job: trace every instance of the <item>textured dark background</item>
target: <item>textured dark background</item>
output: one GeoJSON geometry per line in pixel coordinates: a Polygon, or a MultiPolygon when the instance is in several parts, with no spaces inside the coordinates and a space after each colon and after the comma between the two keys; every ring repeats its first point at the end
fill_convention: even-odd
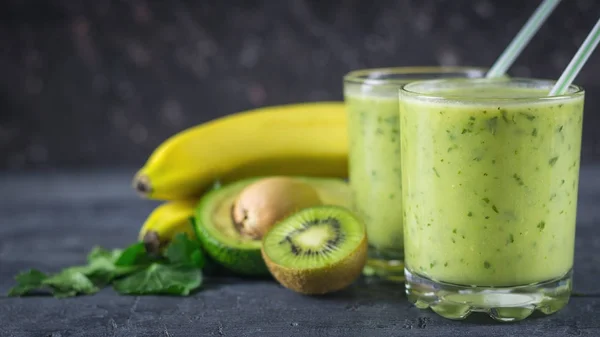
{"type": "MultiPolygon", "coordinates": [[[[282,0],[126,1],[108,0],[82,1],[2,0],[0,8],[0,169],[109,167],[141,165],[154,147],[171,134],[190,126],[230,113],[259,106],[304,101],[342,99],[341,77],[350,70],[366,67],[421,65],[467,65],[490,66],[537,6],[539,1],[507,0],[462,0],[366,1],[282,0]]],[[[600,14],[600,2],[593,0],[564,0],[559,6],[513,67],[511,75],[557,78],[600,14]]],[[[600,51],[594,54],[576,81],[587,89],[583,153],[583,164],[600,161],[600,117],[596,111],[600,106],[600,51]]]]}

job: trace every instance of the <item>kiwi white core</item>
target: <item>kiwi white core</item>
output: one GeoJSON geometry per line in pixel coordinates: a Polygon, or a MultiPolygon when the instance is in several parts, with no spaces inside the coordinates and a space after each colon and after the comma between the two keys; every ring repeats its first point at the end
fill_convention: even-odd
{"type": "Polygon", "coordinates": [[[336,233],[332,230],[326,225],[317,225],[317,226],[310,228],[303,232],[298,234],[295,239],[297,243],[308,249],[318,249],[327,245],[327,241],[335,238],[336,233]]]}

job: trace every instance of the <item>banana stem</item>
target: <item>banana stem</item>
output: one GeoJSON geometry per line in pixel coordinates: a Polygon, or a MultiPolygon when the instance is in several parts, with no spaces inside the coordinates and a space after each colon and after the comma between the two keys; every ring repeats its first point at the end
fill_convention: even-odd
{"type": "Polygon", "coordinates": [[[151,254],[156,255],[160,254],[161,248],[163,245],[160,241],[160,237],[156,231],[150,231],[144,236],[143,240],[144,246],[146,250],[147,253],[151,254]]]}
{"type": "Polygon", "coordinates": [[[134,188],[140,195],[144,196],[148,196],[152,191],[152,189],[150,181],[148,177],[144,175],[137,175],[134,179],[133,184],[134,188]]]}

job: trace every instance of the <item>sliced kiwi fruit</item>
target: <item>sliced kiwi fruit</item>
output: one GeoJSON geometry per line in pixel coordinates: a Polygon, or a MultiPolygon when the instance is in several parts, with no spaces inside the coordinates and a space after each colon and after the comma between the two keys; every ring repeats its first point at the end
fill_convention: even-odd
{"type": "Polygon", "coordinates": [[[340,290],[348,286],[360,276],[367,259],[367,247],[366,232],[363,224],[346,208],[338,206],[324,205],[304,209],[288,217],[274,226],[263,238],[262,255],[272,275],[284,286],[299,293],[308,294],[324,294],[340,290]]]}
{"type": "MultiPolygon", "coordinates": [[[[208,192],[199,200],[194,214],[195,224],[199,239],[208,255],[218,263],[237,274],[262,276],[270,274],[266,266],[261,254],[262,237],[246,235],[235,220],[234,213],[235,206],[241,193],[248,187],[268,177],[257,177],[237,181],[220,187],[208,192]]],[[[350,199],[350,191],[346,182],[340,179],[330,178],[298,177],[291,177],[309,184],[314,187],[319,197],[321,205],[337,205],[349,207],[350,199]]]]}

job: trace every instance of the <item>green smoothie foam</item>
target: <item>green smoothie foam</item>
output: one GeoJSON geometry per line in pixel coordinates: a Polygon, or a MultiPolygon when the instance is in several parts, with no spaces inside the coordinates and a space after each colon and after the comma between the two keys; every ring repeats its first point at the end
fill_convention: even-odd
{"type": "MultiPolygon", "coordinates": [[[[421,100],[408,96],[401,99],[401,112],[404,228],[405,234],[405,263],[409,270],[436,281],[465,285],[490,286],[507,286],[528,284],[558,278],[570,271],[573,264],[577,194],[582,125],[583,95],[543,101],[525,100],[497,100],[491,103],[473,101],[468,104],[443,100],[421,100]]],[[[525,88],[491,88],[476,89],[469,88],[458,91],[436,91],[441,96],[459,96],[495,98],[544,97],[548,91],[525,88]]]]}

